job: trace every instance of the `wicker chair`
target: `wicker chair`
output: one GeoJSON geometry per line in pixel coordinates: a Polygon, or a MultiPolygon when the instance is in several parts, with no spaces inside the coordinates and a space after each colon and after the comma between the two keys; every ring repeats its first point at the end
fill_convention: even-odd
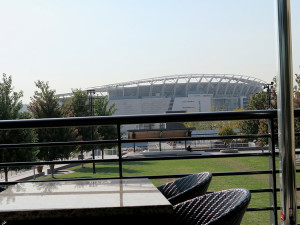
{"type": "Polygon", "coordinates": [[[174,224],[179,225],[234,225],[239,225],[251,199],[251,195],[249,191],[245,189],[229,189],[231,190],[226,190],[203,195],[176,205],[174,207],[173,216],[174,224]]]}
{"type": "Polygon", "coordinates": [[[212,178],[212,174],[209,172],[204,172],[202,173],[192,174],[160,186],[158,188],[163,195],[169,200],[172,205],[174,205],[204,194],[205,194],[207,190],[212,178]]]}

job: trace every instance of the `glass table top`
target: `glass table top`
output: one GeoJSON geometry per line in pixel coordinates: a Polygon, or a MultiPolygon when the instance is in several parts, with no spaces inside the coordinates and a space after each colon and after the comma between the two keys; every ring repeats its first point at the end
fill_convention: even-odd
{"type": "Polygon", "coordinates": [[[122,213],[126,213],[125,208],[131,211],[142,212],[146,208],[149,210],[154,209],[153,213],[159,210],[166,212],[172,212],[172,206],[168,201],[148,179],[113,179],[111,180],[97,180],[71,181],[43,182],[21,183],[11,186],[0,194],[0,218],[4,219],[15,218],[23,216],[37,218],[41,218],[48,216],[54,212],[58,216],[60,212],[82,212],[86,209],[89,209],[89,214],[93,209],[98,216],[102,213],[109,214],[109,212],[116,213],[122,209],[122,213]]]}

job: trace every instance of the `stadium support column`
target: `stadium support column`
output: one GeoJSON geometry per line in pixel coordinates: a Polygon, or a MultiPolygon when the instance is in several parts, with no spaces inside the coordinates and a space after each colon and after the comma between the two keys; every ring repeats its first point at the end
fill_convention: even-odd
{"type": "Polygon", "coordinates": [[[279,126],[278,130],[280,155],[281,191],[281,220],[284,225],[292,225],[296,224],[297,220],[296,184],[295,142],[294,123],[293,91],[292,62],[291,26],[290,21],[290,0],[277,0],[278,20],[279,67],[278,88],[278,122],[279,126]]]}

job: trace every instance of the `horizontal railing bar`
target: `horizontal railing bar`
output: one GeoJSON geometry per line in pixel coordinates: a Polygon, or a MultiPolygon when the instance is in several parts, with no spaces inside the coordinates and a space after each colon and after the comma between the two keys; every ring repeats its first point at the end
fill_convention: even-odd
{"type": "Polygon", "coordinates": [[[29,143],[11,144],[0,144],[0,149],[7,148],[19,148],[38,147],[48,147],[63,146],[82,145],[94,145],[109,144],[113,144],[118,142],[115,140],[92,140],[90,141],[75,141],[57,142],[47,142],[29,143]]]}
{"type": "MultiPolygon", "coordinates": [[[[178,178],[186,176],[191,174],[170,174],[168,175],[154,175],[136,176],[124,176],[124,178],[140,178],[157,179],[174,178],[178,178]]],[[[221,175],[224,176],[243,175],[250,175],[265,174],[269,174],[269,171],[250,171],[242,173],[236,172],[236,174],[233,172],[225,172],[221,175]],[[251,173],[252,172],[254,173],[251,173]]],[[[272,192],[273,189],[254,189],[250,191],[253,192],[272,192]]],[[[212,176],[220,176],[220,175],[216,173],[212,173],[212,176]]],[[[279,192],[279,189],[278,190],[279,192]]]]}
{"type": "Polygon", "coordinates": [[[85,159],[83,160],[70,160],[52,161],[48,161],[30,162],[14,162],[0,163],[0,167],[11,167],[26,166],[43,165],[47,165],[64,164],[70,164],[87,163],[91,163],[96,162],[94,163],[101,162],[117,162],[117,159],[85,159]]]}
{"type": "Polygon", "coordinates": [[[121,160],[126,161],[143,161],[162,160],[183,159],[189,159],[208,158],[226,158],[245,157],[252,157],[265,156],[269,156],[272,154],[268,152],[264,152],[262,153],[227,153],[223,155],[219,154],[204,155],[182,156],[174,156],[156,157],[138,158],[124,158],[121,160]]]}
{"type": "Polygon", "coordinates": [[[122,143],[143,142],[159,142],[176,141],[180,141],[207,140],[226,139],[234,139],[259,138],[267,138],[271,136],[270,134],[251,134],[247,135],[228,135],[224,136],[216,135],[209,135],[193,137],[189,137],[171,138],[158,138],[138,139],[124,139],[123,138],[122,143]]]}
{"type": "MultiPolygon", "coordinates": [[[[31,143],[9,144],[0,144],[0,149],[7,148],[18,148],[39,147],[48,147],[63,146],[84,145],[92,145],[113,144],[117,144],[119,140],[92,140],[88,141],[76,141],[54,142],[45,142],[31,143]]],[[[217,136],[196,137],[192,137],[170,138],[160,138],[138,139],[127,139],[121,140],[121,143],[130,143],[151,142],[157,142],[178,141],[183,141],[204,140],[225,139],[231,139],[252,138],[257,138],[270,137],[270,135],[268,134],[262,134],[258,135],[235,135],[221,136],[223,137],[217,136]]]]}
{"type": "MultiPolygon", "coordinates": [[[[0,182],[0,185],[11,185],[19,183],[39,182],[48,182],[67,181],[65,182],[71,181],[90,180],[96,180],[115,179],[119,179],[119,177],[99,177],[97,178],[77,178],[65,179],[45,180],[40,180],[24,181],[4,182],[0,182]]],[[[191,174],[175,174],[171,175],[159,175],[139,176],[124,176],[123,179],[139,179],[143,178],[154,179],[175,178],[178,178],[186,176],[191,174]]],[[[273,189],[269,189],[268,188],[264,189],[250,189],[249,191],[252,193],[269,193],[273,191],[273,189]]],[[[211,193],[214,191],[210,191],[206,193],[211,193]]],[[[279,187],[276,191],[280,191],[279,187]]]]}
{"type": "MultiPolygon", "coordinates": [[[[273,191],[274,190],[270,188],[267,188],[263,189],[254,189],[248,190],[252,193],[272,193],[273,191]]],[[[279,189],[278,190],[279,192],[279,189]]]]}
{"type": "Polygon", "coordinates": [[[263,170],[259,171],[246,171],[230,172],[214,173],[212,173],[214,177],[215,176],[226,176],[243,175],[257,175],[268,174],[272,174],[272,171],[270,170],[263,170]]]}
{"type": "MultiPolygon", "coordinates": [[[[182,156],[170,156],[158,157],[136,158],[122,158],[123,163],[124,162],[137,161],[152,161],[157,160],[155,161],[164,160],[171,160],[177,159],[179,160],[184,159],[188,159],[209,158],[222,158],[243,157],[252,157],[265,156],[269,156],[272,154],[268,152],[263,152],[265,153],[235,153],[223,155],[219,154],[217,155],[204,155],[182,156]]],[[[66,160],[56,161],[24,162],[12,162],[0,163],[0,167],[25,166],[41,165],[62,164],[73,164],[82,163],[113,162],[119,162],[118,159],[86,159],[84,160],[66,160]]]]}
{"type": "MultiPolygon", "coordinates": [[[[46,180],[30,180],[16,181],[0,182],[0,185],[12,185],[20,183],[35,183],[52,182],[58,182],[63,181],[67,182],[76,181],[87,181],[102,180],[111,179],[109,180],[116,179],[121,179],[118,177],[99,177],[97,178],[74,178],[64,179],[46,180]]],[[[131,178],[134,179],[134,177],[131,178]]]]}
{"type": "Polygon", "coordinates": [[[273,210],[273,207],[260,207],[256,208],[247,208],[246,212],[247,211],[250,211],[248,212],[253,211],[269,211],[273,210]]]}
{"type": "Polygon", "coordinates": [[[110,125],[114,125],[118,124],[123,125],[128,124],[151,123],[183,122],[198,121],[242,120],[255,119],[262,119],[277,118],[277,110],[256,110],[254,111],[236,111],[218,112],[196,113],[183,113],[161,114],[134,115],[118,116],[100,116],[82,117],[60,118],[29,119],[17,120],[4,120],[0,121],[0,129],[11,129],[34,128],[47,128],[74,126],[110,125]]]}

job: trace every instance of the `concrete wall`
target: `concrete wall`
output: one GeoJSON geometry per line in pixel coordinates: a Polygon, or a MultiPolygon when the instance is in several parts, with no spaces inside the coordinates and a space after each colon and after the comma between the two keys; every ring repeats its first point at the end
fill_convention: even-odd
{"type": "Polygon", "coordinates": [[[127,99],[113,100],[115,99],[110,100],[110,104],[116,103],[115,104],[116,108],[118,109],[115,114],[116,115],[124,115],[145,114],[151,114],[164,113],[169,110],[168,109],[170,102],[171,98],[145,98],[141,99],[127,99]]]}
{"type": "Polygon", "coordinates": [[[207,112],[211,111],[212,103],[212,96],[208,95],[192,94],[187,97],[179,97],[175,98],[174,103],[172,109],[172,111],[178,111],[197,112],[207,112]]]}

